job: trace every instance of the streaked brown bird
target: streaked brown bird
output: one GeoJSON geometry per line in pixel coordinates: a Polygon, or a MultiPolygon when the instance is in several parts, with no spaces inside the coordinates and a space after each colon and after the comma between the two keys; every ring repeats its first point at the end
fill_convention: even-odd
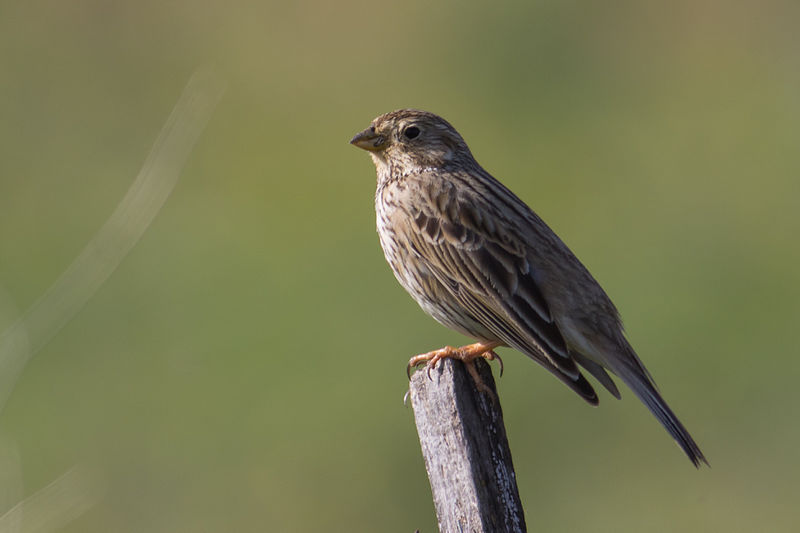
{"type": "Polygon", "coordinates": [[[378,116],[368,128],[354,136],[350,143],[369,152],[377,169],[376,214],[381,247],[398,281],[428,314],[444,325],[479,341],[460,348],[447,347],[414,357],[409,361],[409,368],[427,361],[429,370],[443,357],[461,359],[475,376],[474,361],[478,356],[493,360],[495,347],[506,346],[519,350],[541,365],[592,405],[598,405],[597,394],[580,370],[587,370],[617,399],[621,396],[607,370],[620,378],[659,420],[696,467],[707,462],[700,449],[656,389],[652,378],[626,339],[619,313],[600,285],[557,235],[521,200],[477,163],[462,137],[447,121],[429,112],[405,109],[378,116]]]}

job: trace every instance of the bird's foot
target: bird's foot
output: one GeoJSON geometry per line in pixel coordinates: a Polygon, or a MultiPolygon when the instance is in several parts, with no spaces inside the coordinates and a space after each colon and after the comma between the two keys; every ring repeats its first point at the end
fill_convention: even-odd
{"type": "Polygon", "coordinates": [[[480,342],[456,348],[449,346],[413,357],[408,361],[407,372],[410,380],[411,370],[426,362],[426,371],[429,379],[432,379],[431,374],[432,369],[435,369],[439,361],[446,358],[461,360],[465,365],[479,391],[484,392],[493,397],[494,393],[485,384],[478,374],[474,361],[480,357],[490,361],[497,360],[500,364],[500,373],[502,377],[503,369],[502,359],[493,350],[502,343],[495,341],[491,342],[480,342]]]}

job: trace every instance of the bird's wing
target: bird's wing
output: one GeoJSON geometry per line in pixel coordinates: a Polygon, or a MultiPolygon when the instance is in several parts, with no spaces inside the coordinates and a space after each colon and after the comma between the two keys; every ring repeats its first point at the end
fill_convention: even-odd
{"type": "Polygon", "coordinates": [[[513,235],[504,233],[503,224],[486,221],[479,213],[486,211],[475,205],[450,197],[450,205],[431,206],[431,210],[412,212],[406,237],[416,258],[446,287],[465,309],[485,327],[506,344],[526,354],[544,366],[591,403],[597,403],[597,397],[591,386],[581,374],[552,316],[548,305],[536,283],[537,272],[526,257],[524,249],[513,235]]]}

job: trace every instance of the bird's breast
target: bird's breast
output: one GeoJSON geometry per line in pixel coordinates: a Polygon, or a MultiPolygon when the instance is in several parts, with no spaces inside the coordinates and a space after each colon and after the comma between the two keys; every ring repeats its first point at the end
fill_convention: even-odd
{"type": "Polygon", "coordinates": [[[386,259],[400,284],[421,304],[426,299],[428,294],[427,290],[433,281],[433,276],[414,254],[406,237],[408,228],[412,221],[410,214],[402,207],[398,193],[403,192],[394,187],[387,186],[379,189],[376,195],[376,222],[380,243],[386,259]]]}

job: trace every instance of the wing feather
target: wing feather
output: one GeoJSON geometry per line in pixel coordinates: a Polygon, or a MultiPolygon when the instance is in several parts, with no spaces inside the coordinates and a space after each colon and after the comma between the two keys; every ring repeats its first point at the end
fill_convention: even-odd
{"type": "Polygon", "coordinates": [[[465,309],[499,339],[526,354],[562,378],[588,400],[595,396],[588,383],[575,384],[583,379],[550,312],[549,308],[534,279],[534,271],[525,256],[514,252],[509,238],[492,238],[491,234],[468,225],[475,217],[447,218],[446,212],[461,212],[452,206],[439,213],[417,213],[413,218],[418,231],[412,231],[407,237],[416,256],[465,309]]]}

